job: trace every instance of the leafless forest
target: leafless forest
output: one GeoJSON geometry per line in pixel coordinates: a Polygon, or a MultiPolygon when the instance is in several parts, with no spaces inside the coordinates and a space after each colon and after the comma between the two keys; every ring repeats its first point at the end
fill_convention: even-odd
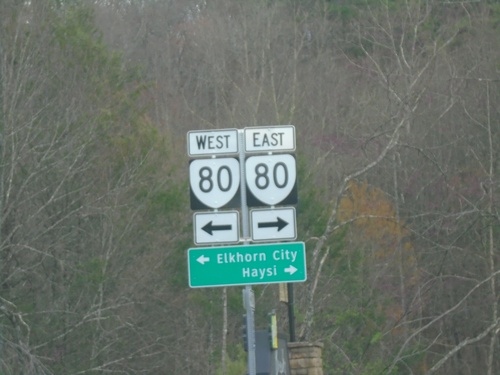
{"type": "MultiPolygon", "coordinates": [[[[473,375],[500,374],[500,1],[488,0],[0,0],[0,375],[155,374],[190,375],[243,375],[247,369],[240,328],[243,309],[240,287],[190,289],[187,280],[186,250],[193,245],[192,212],[189,207],[186,131],[286,124],[296,125],[299,201],[297,205],[298,239],[307,246],[308,282],[294,285],[297,339],[322,342],[325,375],[432,374],[473,375]]],[[[280,329],[287,333],[287,307],[280,299],[277,284],[255,287],[257,327],[265,327],[267,314],[276,308],[280,329]]]]}

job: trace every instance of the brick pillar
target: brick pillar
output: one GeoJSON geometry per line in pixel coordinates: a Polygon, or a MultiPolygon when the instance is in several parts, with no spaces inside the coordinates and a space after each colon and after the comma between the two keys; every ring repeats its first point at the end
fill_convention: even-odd
{"type": "Polygon", "coordinates": [[[288,347],[290,362],[291,375],[323,375],[322,358],[322,350],[324,346],[323,343],[293,342],[288,343],[288,347]]]}

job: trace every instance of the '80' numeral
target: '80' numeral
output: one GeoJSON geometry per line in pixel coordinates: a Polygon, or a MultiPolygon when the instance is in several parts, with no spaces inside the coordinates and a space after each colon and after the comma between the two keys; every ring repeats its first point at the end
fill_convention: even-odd
{"type": "MultiPolygon", "coordinates": [[[[220,166],[217,170],[216,182],[219,190],[223,192],[226,192],[230,190],[232,185],[232,176],[230,168],[226,166],[220,166]]],[[[213,170],[209,166],[205,166],[199,169],[199,175],[200,179],[199,183],[199,187],[202,192],[207,193],[211,192],[214,187],[213,174],[213,170]]]]}
{"type": "MultiPolygon", "coordinates": [[[[282,162],[279,162],[274,165],[272,172],[272,180],[274,184],[277,188],[284,188],[288,183],[288,170],[286,164],[282,162]]],[[[256,187],[262,190],[267,189],[270,183],[269,169],[268,164],[260,163],[255,166],[255,183],[256,187]]]]}

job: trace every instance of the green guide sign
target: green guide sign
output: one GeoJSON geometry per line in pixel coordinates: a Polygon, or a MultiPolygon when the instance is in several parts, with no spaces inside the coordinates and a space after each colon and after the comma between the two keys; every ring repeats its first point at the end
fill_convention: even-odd
{"type": "Polygon", "coordinates": [[[301,282],[307,279],[306,269],[305,246],[303,242],[289,242],[283,243],[216,247],[192,248],[188,250],[189,283],[191,288],[204,287],[244,285],[250,285],[266,283],[301,282]]]}

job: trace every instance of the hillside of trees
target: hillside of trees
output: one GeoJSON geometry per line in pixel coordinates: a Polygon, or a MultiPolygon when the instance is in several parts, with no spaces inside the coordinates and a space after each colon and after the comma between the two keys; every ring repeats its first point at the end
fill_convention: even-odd
{"type": "MultiPolygon", "coordinates": [[[[247,369],[240,331],[243,309],[241,287],[190,289],[188,283],[186,252],[193,244],[192,213],[190,209],[186,133],[193,130],[291,124],[296,128],[299,202],[297,208],[298,240],[307,244],[308,282],[294,284],[297,340],[323,342],[324,375],[441,374],[468,375],[500,373],[500,47],[500,0],[407,0],[1,0],[0,13],[0,375],[155,374],[190,375],[243,375],[247,369]]],[[[281,331],[288,332],[287,305],[280,301],[278,284],[255,286],[257,327],[265,327],[269,311],[276,310],[281,331]]]]}

